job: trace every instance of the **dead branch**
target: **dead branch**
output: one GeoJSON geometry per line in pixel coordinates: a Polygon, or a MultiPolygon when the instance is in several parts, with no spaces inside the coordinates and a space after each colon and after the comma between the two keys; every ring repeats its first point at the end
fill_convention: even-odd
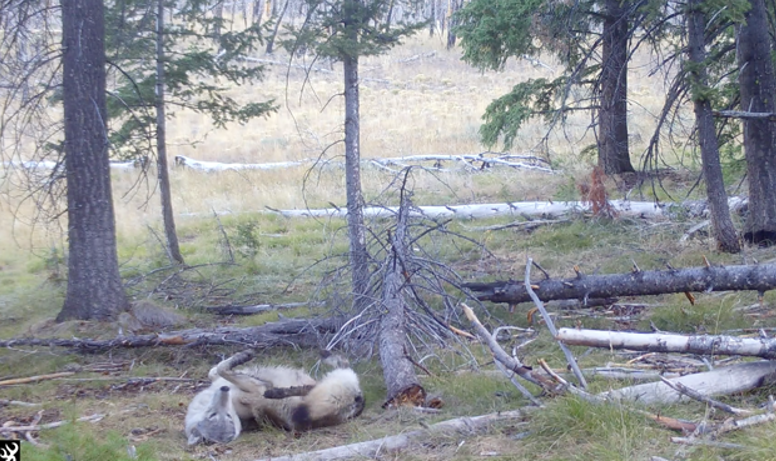
{"type": "Polygon", "coordinates": [[[749,410],[740,409],[718,401],[707,396],[703,395],[679,382],[673,382],[662,376],[660,378],[662,382],[678,392],[682,393],[690,398],[698,401],[717,409],[739,416],[751,415],[753,412],[749,410]]]}
{"type": "Polygon", "coordinates": [[[776,338],[741,338],[733,336],[711,335],[684,335],[661,333],[637,333],[579,329],[562,327],[555,338],[569,345],[576,345],[614,349],[624,349],[654,352],[679,352],[706,355],[733,355],[754,356],[771,359],[776,358],[776,338]]]}
{"type": "Polygon", "coordinates": [[[725,442],[721,442],[703,439],[699,439],[692,437],[671,437],[672,442],[686,445],[707,446],[716,448],[733,449],[742,449],[746,446],[738,444],[725,442]]]}
{"type": "MultiPolygon", "coordinates": [[[[6,426],[0,427],[0,433],[27,432],[34,431],[36,432],[45,429],[50,429],[58,427],[73,421],[67,420],[63,420],[44,424],[40,424],[21,426],[6,426]]],[[[93,414],[93,415],[77,418],[74,422],[90,422],[95,423],[103,419],[107,415],[101,414],[93,414]]]]}
{"type": "MultiPolygon", "coordinates": [[[[562,280],[554,279],[543,280],[535,284],[534,290],[540,300],[604,298],[612,297],[646,295],[656,295],[668,293],[753,290],[761,293],[776,288],[776,263],[763,265],[705,266],[692,268],[651,271],[637,271],[625,274],[613,274],[596,276],[579,273],[576,277],[562,280]]],[[[463,285],[477,294],[478,300],[514,304],[531,301],[522,281],[510,281],[486,283],[470,283],[463,285]]]]}
{"type": "Polygon", "coordinates": [[[22,378],[11,379],[0,381],[0,386],[14,385],[19,384],[23,384],[45,380],[57,379],[62,377],[71,376],[75,374],[74,372],[60,372],[51,374],[34,376],[22,378]]]}
{"type": "Polygon", "coordinates": [[[435,434],[443,434],[457,432],[468,434],[475,433],[485,429],[489,426],[501,422],[519,420],[525,418],[530,409],[521,409],[512,411],[493,413],[481,416],[456,418],[431,425],[427,428],[373,440],[316,451],[285,456],[268,458],[255,461],[326,461],[359,457],[371,459],[377,458],[381,453],[389,453],[408,448],[413,441],[421,440],[435,434]]]}
{"type": "MultiPolygon", "coordinates": [[[[555,337],[557,336],[557,331],[551,318],[540,299],[536,295],[532,288],[530,280],[531,268],[533,262],[532,258],[528,258],[525,271],[525,288],[530,297],[541,314],[551,334],[555,337]]],[[[583,389],[587,389],[587,384],[583,374],[580,369],[572,353],[562,342],[557,341],[566,358],[569,365],[573,371],[583,389]]]]}
{"type": "MultiPolygon", "coordinates": [[[[490,349],[495,359],[509,370],[526,380],[540,387],[546,391],[552,393],[557,393],[558,389],[549,379],[528,367],[524,366],[518,359],[508,354],[498,343],[495,339],[481,323],[471,308],[462,302],[461,306],[466,316],[471,322],[474,327],[477,334],[486,344],[490,349]]],[[[521,385],[516,386],[519,391],[528,399],[537,406],[543,405],[530,392],[521,385]]]]}
{"type": "MultiPolygon", "coordinates": [[[[309,306],[311,303],[303,302],[295,302],[297,303],[274,304],[263,304],[243,306],[225,305],[227,306],[209,306],[205,308],[208,312],[218,315],[252,315],[272,311],[288,309],[309,306]]],[[[320,303],[316,303],[316,305],[320,305],[320,303]]]]}
{"type": "Polygon", "coordinates": [[[35,403],[20,401],[4,399],[0,399],[0,406],[13,405],[28,407],[33,407],[42,405],[39,403],[35,403]]]}
{"type": "Polygon", "coordinates": [[[341,316],[313,319],[288,319],[255,327],[222,327],[211,329],[191,329],[159,334],[136,336],[121,336],[111,340],[77,339],[52,339],[18,338],[0,341],[0,347],[29,346],[68,347],[83,351],[90,350],[99,350],[122,347],[131,348],[157,346],[229,345],[238,345],[256,348],[267,348],[292,345],[307,347],[320,347],[324,340],[337,332],[347,318],[341,316]]]}

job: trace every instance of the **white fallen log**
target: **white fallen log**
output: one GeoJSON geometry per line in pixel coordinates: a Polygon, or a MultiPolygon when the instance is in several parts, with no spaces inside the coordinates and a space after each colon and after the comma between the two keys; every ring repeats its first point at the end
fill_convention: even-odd
{"type": "MultiPolygon", "coordinates": [[[[716,368],[712,371],[683,376],[669,380],[674,383],[679,383],[692,389],[702,396],[712,396],[729,395],[748,391],[763,385],[765,378],[776,371],[776,361],[757,361],[716,368]]],[[[649,405],[673,404],[682,401],[690,400],[687,396],[673,389],[661,381],[637,385],[596,394],[599,397],[615,401],[629,401],[649,405]]]]}
{"type": "Polygon", "coordinates": [[[515,410],[504,412],[494,413],[472,417],[463,417],[445,421],[432,425],[427,428],[373,440],[320,450],[285,456],[266,458],[257,461],[326,461],[359,457],[373,459],[384,453],[389,453],[408,447],[413,441],[428,438],[431,434],[458,432],[472,433],[483,429],[490,425],[498,422],[523,419],[526,415],[526,410],[515,410]]]}
{"type": "MultiPolygon", "coordinates": [[[[476,219],[503,216],[540,216],[544,218],[555,218],[567,215],[571,213],[590,211],[590,205],[578,201],[562,202],[533,202],[498,203],[442,206],[420,206],[409,212],[413,216],[423,216],[433,219],[443,218],[476,219]]],[[[655,219],[666,215],[662,206],[651,202],[635,202],[623,200],[617,200],[610,202],[620,216],[655,219]]],[[[288,217],[344,218],[348,211],[343,207],[308,210],[271,210],[288,217]]],[[[364,207],[364,216],[371,218],[381,218],[394,217],[399,207],[364,207]]]]}
{"type": "Polygon", "coordinates": [[[176,166],[184,166],[195,170],[211,172],[246,170],[270,170],[288,168],[310,163],[313,161],[308,159],[299,161],[263,163],[256,164],[254,163],[225,163],[196,160],[186,156],[180,155],[176,155],[174,159],[176,166]]]}
{"type": "MultiPolygon", "coordinates": [[[[502,154],[490,152],[483,152],[476,154],[439,154],[417,155],[387,158],[377,158],[361,159],[364,165],[385,169],[390,166],[405,167],[411,165],[422,165],[423,163],[434,162],[436,169],[441,169],[442,162],[451,162],[458,165],[465,170],[476,171],[492,167],[505,167],[536,171],[551,174],[555,173],[545,160],[535,156],[515,154],[502,154]]],[[[221,171],[254,169],[267,170],[292,167],[314,163],[317,160],[307,159],[297,161],[265,163],[227,163],[197,160],[183,155],[177,155],[174,162],[178,166],[183,166],[202,171],[216,172],[221,171]]],[[[345,165],[340,161],[335,162],[327,162],[326,165],[345,165]]]]}
{"type": "Polygon", "coordinates": [[[558,331],[556,338],[568,345],[575,345],[613,349],[625,349],[652,352],[676,352],[701,354],[754,356],[771,359],[776,359],[776,338],[742,338],[733,336],[715,335],[685,335],[661,333],[641,333],[563,328],[558,331]]]}

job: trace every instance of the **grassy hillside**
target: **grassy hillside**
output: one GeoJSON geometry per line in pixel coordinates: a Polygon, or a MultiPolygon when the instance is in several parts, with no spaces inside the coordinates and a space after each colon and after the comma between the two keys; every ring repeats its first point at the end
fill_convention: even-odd
{"type": "MultiPolygon", "coordinates": [[[[518,408],[528,403],[494,367],[489,351],[474,341],[466,347],[435,348],[421,357],[429,375],[419,370],[423,385],[446,403],[440,414],[380,408],[386,394],[378,361],[366,359],[354,364],[363,381],[368,407],[359,421],[296,436],[274,429],[248,433],[227,446],[187,447],[182,427],[186,407],[212,365],[240,348],[199,347],[105,351],[97,354],[77,354],[61,349],[19,347],[0,350],[0,380],[72,370],[68,377],[0,388],[0,398],[41,404],[37,407],[0,404],[0,426],[46,423],[103,413],[101,421],[71,424],[34,434],[48,449],[25,447],[25,459],[80,460],[129,459],[128,445],[144,460],[248,460],[323,448],[414,430],[441,420],[518,408]],[[136,379],[146,377],[175,378],[159,381],[136,379]]],[[[280,318],[277,312],[242,318],[218,318],[203,311],[202,307],[232,303],[282,303],[315,299],[322,287],[332,287],[331,271],[344,264],[347,247],[343,220],[285,219],[266,209],[345,206],[343,171],[329,165],[310,171],[305,167],[273,171],[206,173],[180,169],[172,170],[173,197],[183,255],[191,268],[181,272],[170,268],[159,240],[161,225],[153,182],[138,181],[136,173],[114,172],[120,262],[128,293],[137,299],[151,299],[187,316],[190,326],[257,325],[280,318]]],[[[529,76],[553,76],[550,70],[523,62],[511,62],[504,72],[483,74],[459,62],[459,50],[447,51],[439,39],[418,38],[384,56],[362,60],[362,153],[367,158],[422,154],[468,154],[481,152],[477,130],[486,104],[529,76]]],[[[698,222],[688,218],[651,222],[632,219],[603,220],[580,216],[529,232],[508,228],[484,231],[483,227],[509,223],[511,218],[451,222],[448,227],[470,240],[431,238],[421,242],[436,258],[468,280],[521,278],[528,255],[555,277],[572,276],[574,264],[586,273],[626,272],[636,263],[642,270],[702,265],[704,255],[717,264],[772,261],[772,250],[748,249],[740,256],[717,254],[706,237],[679,242],[684,232],[698,222]]],[[[649,460],[653,455],[671,459],[773,459],[772,426],[765,425],[723,438],[745,446],[738,450],[671,445],[673,433],[622,406],[590,404],[570,396],[544,398],[547,405],[522,422],[496,426],[481,435],[435,434],[405,453],[383,455],[385,459],[649,460]]],[[[303,88],[304,73],[271,65],[266,83],[233,89],[244,100],[276,98],[283,108],[270,118],[216,132],[201,116],[183,112],[170,120],[170,154],[223,162],[269,162],[318,158],[325,147],[339,139],[343,116],[341,92],[341,69],[322,65],[303,88]]],[[[0,216],[0,339],[22,335],[115,338],[118,324],[50,323],[63,302],[66,272],[63,225],[29,225],[34,209],[29,203],[2,203],[0,216]]],[[[558,173],[546,174],[501,168],[477,172],[415,171],[410,180],[415,203],[434,205],[531,200],[577,200],[577,184],[588,176],[594,159],[578,155],[592,140],[586,129],[590,119],[580,114],[569,120],[567,132],[552,135],[546,147],[538,148],[546,130],[541,120],[528,125],[513,152],[547,156],[558,173]]],[[[772,313],[773,295],[767,293],[763,307],[752,293],[700,293],[692,306],[683,294],[621,301],[639,308],[558,313],[558,325],[603,328],[719,333],[742,328],[776,326],[772,313]]],[[[640,56],[631,81],[633,154],[636,163],[659,110],[662,80],[645,77],[649,56],[640,56]]],[[[671,150],[666,162],[677,170],[664,184],[666,191],[646,185],[633,191],[610,179],[607,185],[613,198],[694,197],[698,165],[685,145],[671,150]]],[[[529,366],[543,358],[560,371],[565,367],[561,353],[540,324],[538,339],[516,351],[529,366]]],[[[395,203],[394,175],[369,167],[363,171],[365,194],[370,202],[395,203]]],[[[527,307],[487,306],[490,316],[482,314],[489,327],[505,324],[528,328],[527,307]]],[[[318,359],[315,352],[290,348],[266,351],[261,363],[285,363],[310,369],[318,359]]],[[[696,403],[648,410],[685,419],[719,421],[727,417],[696,403]]],[[[633,355],[575,348],[583,368],[629,362],[633,355]]],[[[282,311],[284,317],[323,315],[340,300],[335,290],[325,306],[282,311]]],[[[767,387],[753,394],[728,399],[737,406],[757,407],[772,390],[767,387]]],[[[630,383],[596,378],[590,381],[594,392],[624,386],[630,383]]],[[[322,160],[338,160],[342,146],[334,144],[322,160]]],[[[658,360],[636,362],[659,370],[658,360]]]]}

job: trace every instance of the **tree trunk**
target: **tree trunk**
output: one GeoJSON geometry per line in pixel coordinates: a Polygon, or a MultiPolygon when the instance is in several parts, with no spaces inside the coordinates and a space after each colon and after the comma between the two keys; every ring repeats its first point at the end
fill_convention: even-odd
{"type": "Polygon", "coordinates": [[[425,404],[426,394],[417,377],[412,363],[407,357],[406,323],[405,318],[406,304],[402,293],[405,271],[402,265],[406,248],[405,242],[409,205],[403,198],[399,212],[396,230],[391,240],[391,251],[385,262],[385,273],[383,281],[382,310],[379,350],[387,391],[386,405],[397,405],[410,404],[421,407],[425,404]]]}
{"type": "Polygon", "coordinates": [[[354,56],[343,56],[345,104],[345,164],[348,232],[350,244],[350,252],[349,256],[352,275],[353,305],[356,312],[360,312],[370,302],[367,296],[369,277],[368,254],[366,244],[363,211],[364,204],[360,172],[360,125],[359,102],[358,58],[354,56]]]}
{"type": "Polygon", "coordinates": [[[224,0],[218,0],[213,10],[213,16],[214,20],[212,30],[213,35],[215,39],[219,39],[221,35],[222,28],[223,22],[223,14],[224,0]]]}
{"type": "MultiPolygon", "coordinates": [[[[277,17],[273,14],[272,18],[276,19],[273,31],[267,40],[266,54],[273,54],[274,44],[275,40],[279,31],[280,25],[289,5],[289,0],[285,0],[283,7],[280,13],[277,17]]],[[[276,2],[272,1],[272,9],[273,13],[275,12],[276,2]]]]}
{"type": "MultiPolygon", "coordinates": [[[[776,146],[774,146],[774,122],[767,120],[744,119],[744,146],[747,163],[747,177],[749,185],[749,211],[744,231],[744,238],[747,242],[765,246],[776,244],[776,163],[776,146]]],[[[746,13],[746,23],[740,26],[737,46],[740,71],[739,78],[742,110],[752,112],[775,112],[776,82],[773,68],[766,10],[763,0],[751,0],[751,10],[746,13]]]]}
{"type": "Polygon", "coordinates": [[[690,60],[693,64],[691,71],[696,126],[701,152],[703,169],[714,237],[720,251],[737,254],[740,250],[738,235],[731,219],[719,156],[719,149],[714,120],[709,99],[705,96],[708,90],[706,66],[705,35],[706,17],[701,8],[701,0],[690,0],[688,19],[688,40],[690,60]]]}
{"type": "MultiPolygon", "coordinates": [[[[624,274],[616,274],[596,276],[587,276],[581,274],[577,277],[563,280],[547,279],[532,284],[538,286],[533,289],[541,300],[601,298],[625,296],[654,295],[669,293],[721,291],[740,290],[753,290],[761,293],[776,288],[776,264],[759,265],[716,266],[660,271],[641,271],[624,274]]],[[[489,283],[470,283],[463,286],[478,294],[479,300],[514,304],[531,301],[522,281],[502,281],[489,283]]]]}
{"type": "Polygon", "coordinates": [[[627,73],[629,32],[628,27],[628,2],[619,0],[606,0],[603,29],[602,71],[600,76],[599,143],[599,151],[598,164],[607,175],[617,174],[635,171],[630,161],[628,139],[627,114],[627,73]]]}
{"type": "Polygon", "coordinates": [[[456,19],[455,12],[459,9],[459,5],[458,0],[449,0],[449,4],[447,18],[448,23],[447,32],[448,30],[447,37],[446,48],[449,50],[455,46],[457,39],[454,29],[456,25],[456,19]]]}
{"type": "Polygon", "coordinates": [[[162,214],[167,246],[168,255],[172,262],[184,265],[184,260],[180,251],[174,218],[171,196],[171,191],[167,161],[166,141],[165,94],[164,86],[165,82],[164,64],[165,60],[164,47],[164,0],[158,0],[157,11],[156,52],[156,123],[157,171],[160,190],[162,214]]]}
{"type": "Polygon", "coordinates": [[[117,254],[110,174],[106,122],[104,24],[103,2],[99,0],[62,0],[63,49],[63,87],[65,146],[65,163],[67,187],[68,240],[69,244],[67,293],[62,310],[57,317],[57,321],[72,319],[110,319],[129,307],[120,277],[117,254]]]}
{"type": "Polygon", "coordinates": [[[709,335],[686,335],[659,333],[647,333],[612,331],[591,330],[572,328],[561,328],[555,338],[568,345],[573,345],[614,349],[625,349],[637,351],[666,353],[671,352],[705,355],[730,355],[755,356],[770,359],[776,359],[776,339],[770,338],[741,338],[733,336],[709,335]]]}

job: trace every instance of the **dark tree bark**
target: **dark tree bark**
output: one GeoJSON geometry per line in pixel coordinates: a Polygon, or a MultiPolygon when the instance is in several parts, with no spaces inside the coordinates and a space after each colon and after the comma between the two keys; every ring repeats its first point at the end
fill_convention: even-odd
{"type": "MultiPolygon", "coordinates": [[[[533,290],[542,301],[562,299],[576,299],[663,294],[668,293],[753,290],[761,293],[776,288],[776,264],[761,265],[715,266],[659,271],[641,271],[624,274],[615,274],[596,276],[587,276],[581,274],[577,277],[563,280],[547,279],[531,284],[539,286],[533,290]]],[[[489,283],[471,283],[463,285],[476,294],[479,300],[513,304],[531,301],[522,281],[501,281],[489,283]]]]}
{"type": "Polygon", "coordinates": [[[68,239],[69,243],[67,292],[63,308],[57,317],[58,321],[73,319],[110,319],[129,307],[120,278],[117,255],[106,124],[104,24],[103,0],[62,0],[63,48],[63,97],[64,101],[65,161],[67,188],[68,239]]]}
{"type": "Polygon", "coordinates": [[[600,80],[599,138],[599,152],[598,163],[607,175],[624,173],[635,171],[630,161],[628,139],[627,114],[627,75],[629,30],[628,29],[628,1],[614,0],[606,0],[604,6],[602,65],[600,80]]]}
{"type": "Polygon", "coordinates": [[[354,56],[343,56],[343,60],[345,103],[345,165],[348,231],[350,246],[349,254],[352,277],[353,305],[356,312],[360,312],[369,303],[368,294],[369,270],[363,212],[364,203],[360,172],[360,118],[359,101],[358,58],[354,56]]]}
{"type": "Polygon", "coordinates": [[[267,38],[266,54],[272,54],[274,49],[274,43],[276,38],[279,31],[280,25],[287,10],[289,5],[289,0],[285,0],[283,7],[279,15],[275,15],[277,2],[273,0],[272,7],[272,14],[271,18],[276,20],[273,30],[272,34],[267,38]]]}
{"type": "Polygon", "coordinates": [[[461,3],[457,0],[449,0],[449,5],[447,18],[448,24],[447,30],[448,30],[446,46],[447,50],[454,48],[456,44],[457,38],[454,29],[457,24],[457,17],[455,13],[460,9],[461,3]]]}
{"type": "Polygon", "coordinates": [[[156,57],[156,136],[157,158],[157,172],[160,190],[162,214],[168,254],[172,262],[184,265],[184,260],[181,254],[175,225],[167,160],[166,141],[165,98],[165,81],[164,64],[165,60],[164,47],[164,0],[158,0],[157,8],[156,57]]]}
{"type": "MultiPolygon", "coordinates": [[[[747,242],[765,246],[776,244],[776,167],[776,154],[774,122],[768,120],[744,119],[744,145],[747,164],[747,177],[749,185],[749,211],[744,231],[744,238],[747,242]]],[[[751,0],[751,10],[746,13],[746,23],[740,26],[737,43],[740,72],[739,77],[742,110],[752,112],[764,112],[773,113],[776,109],[776,82],[772,60],[766,9],[763,0],[751,0]]]]}
{"type": "Polygon", "coordinates": [[[705,66],[706,62],[705,40],[706,16],[701,9],[701,0],[690,0],[688,16],[688,41],[694,92],[693,96],[696,125],[701,152],[703,169],[714,237],[720,251],[737,254],[740,250],[738,235],[731,219],[719,156],[719,150],[713,114],[709,99],[705,95],[708,89],[708,78],[705,66]]]}

